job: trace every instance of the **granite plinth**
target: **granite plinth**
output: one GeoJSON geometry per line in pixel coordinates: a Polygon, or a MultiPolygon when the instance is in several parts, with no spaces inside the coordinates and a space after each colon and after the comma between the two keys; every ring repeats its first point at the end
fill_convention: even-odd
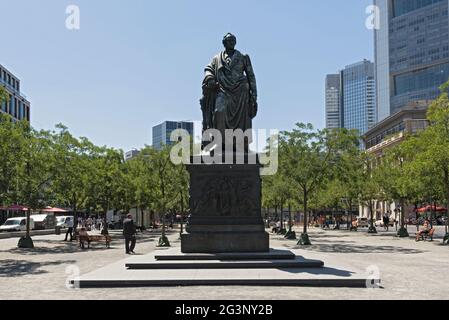
{"type": "Polygon", "coordinates": [[[185,233],[181,235],[181,252],[186,253],[208,253],[269,252],[269,235],[265,231],[261,210],[261,191],[260,164],[256,161],[252,163],[223,163],[205,164],[203,160],[193,157],[191,165],[186,166],[190,176],[190,212],[185,233]]]}

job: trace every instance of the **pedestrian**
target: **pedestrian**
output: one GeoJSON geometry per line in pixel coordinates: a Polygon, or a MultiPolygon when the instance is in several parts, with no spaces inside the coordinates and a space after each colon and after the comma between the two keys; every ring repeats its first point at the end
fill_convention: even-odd
{"type": "Polygon", "coordinates": [[[86,227],[87,231],[91,231],[92,226],[92,222],[93,222],[91,217],[89,216],[87,220],[86,221],[86,227]]]}
{"type": "Polygon", "coordinates": [[[389,231],[389,225],[390,221],[388,213],[385,213],[383,217],[383,223],[385,231],[389,231]]]}
{"type": "Polygon", "coordinates": [[[135,254],[134,250],[136,243],[136,226],[133,220],[132,214],[128,214],[126,219],[123,222],[123,233],[125,240],[125,244],[126,254],[135,254]]]}
{"type": "Polygon", "coordinates": [[[74,223],[73,218],[68,218],[66,222],[67,226],[67,232],[66,230],[65,240],[63,241],[67,241],[68,237],[69,234],[70,236],[70,242],[74,241],[73,240],[73,231],[74,223]]]}

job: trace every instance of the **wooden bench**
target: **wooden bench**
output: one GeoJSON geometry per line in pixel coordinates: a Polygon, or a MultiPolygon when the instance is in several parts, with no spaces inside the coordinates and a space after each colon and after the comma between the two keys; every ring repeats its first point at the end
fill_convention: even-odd
{"type": "Polygon", "coordinates": [[[79,244],[80,242],[80,247],[84,248],[84,244],[86,241],[88,245],[88,249],[90,249],[90,246],[91,242],[104,242],[106,246],[106,248],[110,248],[110,244],[112,240],[111,236],[107,235],[89,235],[87,236],[78,236],[79,244]]]}
{"type": "Polygon", "coordinates": [[[427,233],[422,233],[419,238],[420,238],[421,241],[433,241],[434,234],[436,230],[437,229],[433,228],[427,233]]]}

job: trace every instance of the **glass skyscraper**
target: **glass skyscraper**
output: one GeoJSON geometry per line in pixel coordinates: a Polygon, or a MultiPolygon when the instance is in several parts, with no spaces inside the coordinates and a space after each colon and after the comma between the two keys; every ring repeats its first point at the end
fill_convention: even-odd
{"type": "Polygon", "coordinates": [[[439,86],[449,79],[449,23],[448,14],[449,0],[374,0],[380,11],[380,28],[375,31],[375,53],[378,113],[378,122],[397,112],[411,102],[418,101],[433,100],[440,94],[439,86]]]}
{"type": "Polygon", "coordinates": [[[192,141],[194,137],[194,122],[183,121],[179,122],[173,121],[167,121],[154,127],[152,131],[152,138],[153,142],[152,144],[153,148],[160,150],[164,145],[170,145],[174,143],[170,139],[172,132],[178,129],[183,129],[190,133],[192,141]]]}
{"type": "Polygon", "coordinates": [[[0,105],[0,112],[5,113],[11,115],[13,119],[20,120],[24,120],[30,121],[30,103],[23,94],[20,90],[20,80],[16,77],[4,67],[0,64],[0,86],[3,86],[9,94],[9,103],[5,103],[5,102],[0,105]]]}
{"type": "Polygon", "coordinates": [[[341,128],[342,125],[341,120],[342,117],[340,103],[341,99],[340,90],[340,74],[330,74],[326,76],[325,91],[326,103],[326,129],[332,129],[341,128]]]}
{"type": "Polygon", "coordinates": [[[341,97],[342,123],[342,127],[349,129],[354,129],[358,130],[360,135],[362,135],[374,126],[377,121],[377,116],[375,91],[374,64],[366,59],[362,61],[348,66],[341,72],[341,97]]]}

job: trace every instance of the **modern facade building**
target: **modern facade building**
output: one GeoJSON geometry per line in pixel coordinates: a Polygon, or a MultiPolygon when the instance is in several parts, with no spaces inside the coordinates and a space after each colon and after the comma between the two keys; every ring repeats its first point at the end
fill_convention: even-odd
{"type": "Polygon", "coordinates": [[[166,121],[154,127],[152,131],[152,138],[153,142],[152,144],[153,148],[160,150],[164,145],[170,145],[174,143],[170,139],[172,132],[178,129],[184,129],[190,134],[192,141],[194,137],[194,123],[190,121],[183,121],[179,122],[175,121],[166,121]]]}
{"type": "Polygon", "coordinates": [[[20,80],[10,72],[4,67],[0,64],[0,86],[3,86],[9,94],[9,103],[2,103],[0,107],[0,112],[5,113],[11,115],[13,119],[20,120],[24,120],[30,121],[30,102],[28,101],[23,93],[21,93],[21,87],[20,80]]]}
{"type": "Polygon", "coordinates": [[[362,61],[348,66],[340,73],[341,89],[341,93],[340,109],[342,113],[342,127],[349,129],[354,129],[358,130],[360,135],[362,135],[374,126],[377,121],[376,101],[375,92],[374,64],[366,59],[362,61]]]}
{"type": "Polygon", "coordinates": [[[341,100],[341,95],[340,86],[341,88],[340,79],[340,74],[330,74],[326,76],[325,90],[326,124],[326,128],[331,129],[342,128],[342,118],[340,102],[341,100]]]}
{"type": "Polygon", "coordinates": [[[326,76],[325,97],[326,95],[326,128],[330,129],[339,128],[354,129],[358,130],[360,135],[362,135],[376,124],[377,118],[376,90],[374,72],[374,64],[366,59],[362,61],[348,66],[337,74],[330,74],[326,76]]]}
{"type": "Polygon", "coordinates": [[[375,31],[375,51],[378,121],[381,121],[414,101],[433,100],[439,95],[439,86],[449,79],[449,23],[448,14],[449,0],[374,0],[374,4],[378,6],[380,15],[380,22],[379,29],[375,31]]]}
{"type": "Polygon", "coordinates": [[[140,152],[140,151],[136,149],[132,149],[134,150],[131,150],[125,153],[125,160],[128,161],[138,156],[140,152]]]}

